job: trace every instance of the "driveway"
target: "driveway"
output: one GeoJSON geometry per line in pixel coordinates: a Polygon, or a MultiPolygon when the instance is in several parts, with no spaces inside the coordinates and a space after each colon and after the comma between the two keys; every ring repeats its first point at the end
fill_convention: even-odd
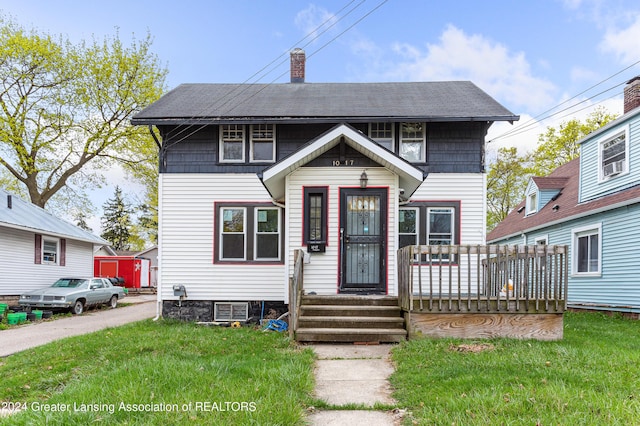
{"type": "Polygon", "coordinates": [[[156,317],[156,295],[143,295],[141,296],[133,296],[123,299],[123,303],[132,304],[128,306],[121,306],[115,309],[104,309],[98,310],[90,309],[81,315],[57,319],[53,321],[44,321],[0,331],[0,358],[60,339],[67,337],[79,335],[146,319],[156,317]]]}

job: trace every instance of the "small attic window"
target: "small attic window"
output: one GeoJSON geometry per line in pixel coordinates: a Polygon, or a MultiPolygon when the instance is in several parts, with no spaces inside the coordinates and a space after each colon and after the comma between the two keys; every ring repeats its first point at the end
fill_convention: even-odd
{"type": "Polygon", "coordinates": [[[537,192],[533,192],[527,195],[526,206],[526,215],[534,214],[537,210],[538,204],[537,196],[537,192]]]}

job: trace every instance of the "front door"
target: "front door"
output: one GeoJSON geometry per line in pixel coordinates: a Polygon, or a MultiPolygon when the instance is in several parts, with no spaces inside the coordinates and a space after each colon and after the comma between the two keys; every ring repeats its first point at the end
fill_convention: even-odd
{"type": "Polygon", "coordinates": [[[341,256],[340,277],[340,292],[353,293],[382,294],[386,293],[386,254],[387,190],[378,188],[366,189],[349,188],[341,190],[340,195],[341,208],[340,223],[340,252],[341,256]]]}

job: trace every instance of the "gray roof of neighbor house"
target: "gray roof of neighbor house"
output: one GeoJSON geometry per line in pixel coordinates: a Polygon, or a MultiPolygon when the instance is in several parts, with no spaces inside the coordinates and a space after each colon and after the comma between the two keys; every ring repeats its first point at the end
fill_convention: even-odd
{"type": "Polygon", "coordinates": [[[0,227],[6,227],[24,230],[37,233],[45,233],[52,236],[71,239],[98,244],[109,244],[109,242],[61,219],[56,217],[45,210],[10,193],[5,190],[0,188],[0,227]]]}
{"type": "Polygon", "coordinates": [[[172,90],[132,118],[134,125],[199,124],[229,122],[245,123],[259,121],[289,122],[330,121],[402,121],[515,121],[520,118],[505,108],[470,81],[447,81],[440,82],[354,83],[297,83],[275,84],[182,84],[172,90]]]}

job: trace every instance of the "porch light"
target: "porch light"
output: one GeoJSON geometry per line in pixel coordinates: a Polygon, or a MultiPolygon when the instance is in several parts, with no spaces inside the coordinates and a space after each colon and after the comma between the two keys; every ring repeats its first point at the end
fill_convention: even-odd
{"type": "Polygon", "coordinates": [[[366,171],[363,171],[360,177],[360,188],[365,189],[367,186],[368,181],[368,177],[366,173],[366,171]]]}

